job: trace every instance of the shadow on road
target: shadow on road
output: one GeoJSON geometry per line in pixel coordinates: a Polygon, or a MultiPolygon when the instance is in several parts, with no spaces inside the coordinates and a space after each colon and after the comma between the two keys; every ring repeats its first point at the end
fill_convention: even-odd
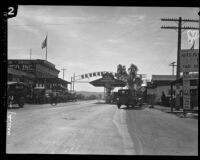
{"type": "Polygon", "coordinates": [[[20,107],[7,107],[7,110],[18,109],[20,109],[20,107]]]}
{"type": "Polygon", "coordinates": [[[125,107],[119,109],[130,110],[142,110],[146,107],[136,106],[134,107],[125,107]]]}
{"type": "Polygon", "coordinates": [[[108,103],[102,102],[96,102],[93,104],[104,104],[104,105],[108,103]]]}

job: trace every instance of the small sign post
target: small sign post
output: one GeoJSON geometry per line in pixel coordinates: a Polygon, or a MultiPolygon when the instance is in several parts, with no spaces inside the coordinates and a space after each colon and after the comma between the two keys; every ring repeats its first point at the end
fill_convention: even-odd
{"type": "Polygon", "coordinates": [[[184,75],[185,75],[189,74],[187,72],[183,72],[183,104],[184,118],[186,115],[186,110],[190,110],[191,109],[190,102],[191,101],[190,98],[190,80],[186,78],[185,80],[184,75]]]}
{"type": "Polygon", "coordinates": [[[180,69],[183,73],[183,104],[184,116],[186,116],[186,110],[190,110],[191,109],[191,105],[190,86],[190,79],[198,79],[198,74],[189,74],[189,72],[198,72],[199,70],[199,50],[197,49],[189,49],[184,50],[181,50],[180,57],[180,69]]]}

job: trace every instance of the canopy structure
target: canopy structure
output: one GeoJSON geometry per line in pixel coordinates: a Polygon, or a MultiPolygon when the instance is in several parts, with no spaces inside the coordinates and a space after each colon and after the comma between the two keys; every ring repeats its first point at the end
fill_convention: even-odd
{"type": "Polygon", "coordinates": [[[125,87],[126,85],[127,84],[123,81],[116,79],[101,78],[96,80],[95,80],[89,83],[96,87],[108,87],[106,86],[110,87],[108,86],[113,87],[125,87]]]}
{"type": "Polygon", "coordinates": [[[103,77],[99,79],[92,81],[89,83],[96,87],[104,87],[108,88],[115,87],[124,87],[126,86],[126,82],[116,79],[115,79],[113,75],[109,73],[106,73],[102,75],[103,77]]]}
{"type": "Polygon", "coordinates": [[[102,78],[92,81],[89,83],[96,87],[105,87],[106,89],[106,93],[105,97],[106,103],[110,103],[111,97],[111,89],[115,87],[124,87],[126,86],[126,82],[116,79],[115,79],[113,75],[108,73],[105,73],[102,78]]]}

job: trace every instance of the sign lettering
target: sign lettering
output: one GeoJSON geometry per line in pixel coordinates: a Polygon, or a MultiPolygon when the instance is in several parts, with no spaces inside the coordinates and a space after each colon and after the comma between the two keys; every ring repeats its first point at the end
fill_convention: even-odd
{"type": "Polygon", "coordinates": [[[184,78],[190,74],[184,72],[183,75],[183,108],[186,109],[190,109],[190,79],[186,79],[184,78]]]}
{"type": "Polygon", "coordinates": [[[8,64],[8,68],[12,68],[23,71],[28,72],[33,72],[34,70],[34,65],[32,64],[8,64]]]}
{"type": "Polygon", "coordinates": [[[197,49],[193,49],[195,50],[181,50],[180,57],[180,68],[182,72],[197,72],[199,69],[199,60],[198,62],[199,56],[199,50],[197,49]]]}

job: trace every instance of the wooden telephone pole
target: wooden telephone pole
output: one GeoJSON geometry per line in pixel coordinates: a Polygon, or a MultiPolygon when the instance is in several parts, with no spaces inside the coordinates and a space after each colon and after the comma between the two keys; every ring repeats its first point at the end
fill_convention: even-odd
{"type": "Polygon", "coordinates": [[[165,19],[164,18],[160,20],[163,21],[167,21],[178,22],[178,26],[162,26],[161,29],[173,29],[178,30],[178,41],[177,56],[177,66],[176,75],[176,79],[179,79],[180,77],[180,59],[181,43],[181,37],[182,29],[185,30],[189,30],[187,29],[194,30],[199,30],[199,28],[195,27],[187,26],[183,26],[182,28],[182,22],[195,22],[199,23],[199,20],[186,19],[182,19],[182,17],[180,17],[177,19],[178,18],[173,19],[169,18],[165,19]]]}
{"type": "Polygon", "coordinates": [[[172,62],[172,63],[168,65],[171,66],[172,66],[172,75],[174,75],[174,67],[176,66],[175,63],[177,62],[172,62]]]}

